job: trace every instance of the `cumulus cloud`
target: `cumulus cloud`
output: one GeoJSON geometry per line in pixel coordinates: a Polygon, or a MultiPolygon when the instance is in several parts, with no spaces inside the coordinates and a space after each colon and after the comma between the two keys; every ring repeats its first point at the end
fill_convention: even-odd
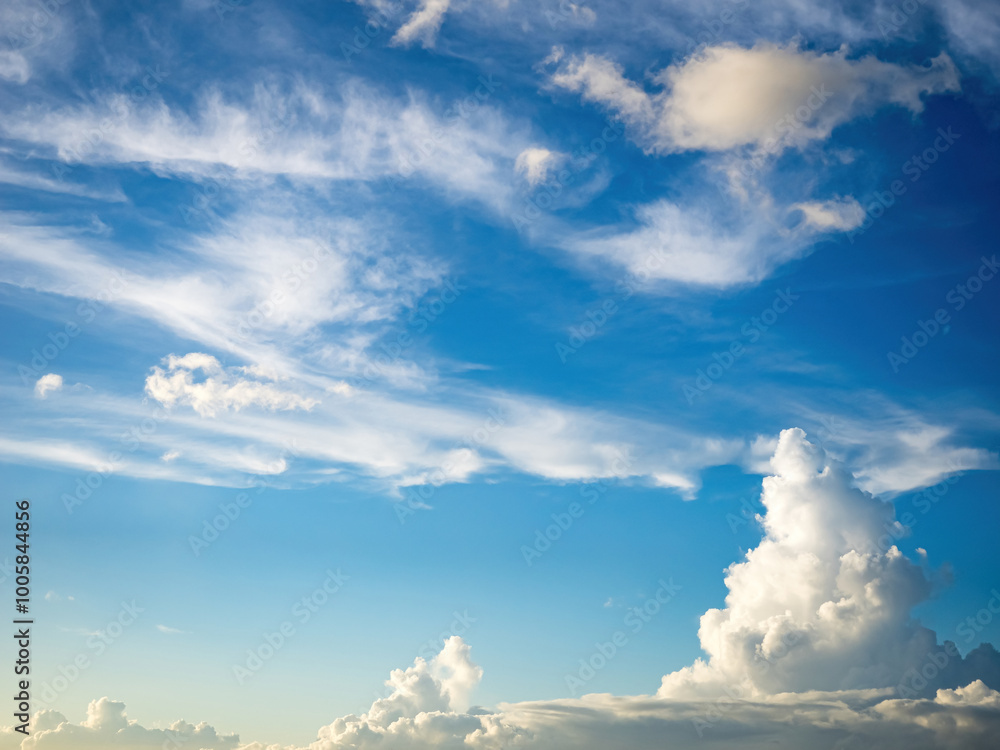
{"type": "Polygon", "coordinates": [[[35,385],[34,390],[36,397],[44,400],[49,392],[58,391],[63,388],[63,377],[54,373],[48,373],[39,378],[35,385]]]}
{"type": "MultiPolygon", "coordinates": [[[[715,748],[762,750],[776,746],[835,748],[866,750],[988,750],[1000,728],[1000,694],[977,680],[957,689],[943,689],[928,698],[898,699],[884,690],[790,693],[743,699],[726,696],[714,701],[694,699],[671,700],[649,696],[588,695],[580,699],[503,704],[494,711],[481,708],[458,709],[450,697],[452,678],[435,674],[445,663],[468,676],[467,682],[479,681],[479,668],[470,660],[467,646],[457,637],[447,641],[441,654],[428,662],[418,658],[412,667],[394,671],[387,682],[392,692],[361,715],[347,715],[320,729],[316,740],[300,750],[500,750],[514,747],[529,750],[602,750],[611,746],[640,750],[715,748]]],[[[124,705],[103,699],[90,704],[106,704],[112,720],[100,719],[101,727],[73,725],[52,711],[35,715],[35,735],[26,741],[21,750],[77,750],[83,749],[151,750],[161,743],[188,743],[204,750],[297,750],[255,743],[240,744],[234,735],[218,735],[211,726],[177,722],[166,730],[149,730],[124,719],[124,705]]],[[[19,746],[9,730],[0,730],[0,748],[13,750],[19,746]]]]}
{"type": "Polygon", "coordinates": [[[206,417],[215,417],[219,412],[236,411],[253,406],[274,410],[312,409],[319,401],[280,389],[274,385],[243,377],[238,374],[238,370],[224,370],[220,363],[215,357],[201,353],[190,353],[184,356],[170,355],[166,358],[166,369],[155,366],[146,380],[146,391],[150,396],[169,408],[181,404],[190,406],[199,414],[206,417]],[[194,377],[200,371],[204,376],[203,380],[195,382],[194,377]]]}
{"type": "Polygon", "coordinates": [[[550,82],[614,111],[632,127],[632,138],[654,153],[693,150],[721,151],[751,145],[774,152],[828,138],[835,127],[889,103],[920,113],[923,95],[959,90],[958,73],[950,58],[944,53],[933,59],[928,67],[897,65],[870,56],[848,60],[846,47],[830,54],[804,50],[793,44],[782,46],[762,41],[750,49],[728,44],[709,47],[653,76],[653,82],[663,89],[652,94],[625,76],[622,67],[607,58],[592,54],[549,58],[558,63],[550,82]]]}
{"type": "MultiPolygon", "coordinates": [[[[959,687],[977,676],[969,672],[981,655],[964,661],[951,644],[944,664],[933,670],[933,678],[910,684],[906,680],[949,644],[939,645],[933,632],[911,621],[911,609],[930,595],[930,586],[921,567],[908,560],[891,542],[906,531],[896,519],[893,506],[855,487],[851,475],[826,457],[798,428],[782,432],[771,462],[773,475],[764,479],[761,501],[767,511],[761,520],[765,534],[760,544],[726,572],[726,608],[709,610],[701,619],[699,638],[708,658],[664,677],[659,696],[678,699],[690,695],[717,696],[726,690],[748,696],[815,690],[843,690],[902,687],[914,694],[938,687],[959,687]]],[[[986,670],[993,680],[1000,676],[1000,659],[986,670]]],[[[981,654],[991,663],[997,656],[990,648],[981,654]]]]}
{"type": "Polygon", "coordinates": [[[387,697],[376,700],[365,714],[342,717],[320,730],[317,742],[310,746],[315,750],[332,750],[336,748],[403,747],[460,747],[459,740],[471,740],[470,744],[478,746],[477,738],[497,740],[515,734],[491,717],[485,719],[466,713],[468,693],[480,682],[482,670],[470,660],[470,647],[457,635],[445,641],[441,652],[428,662],[418,656],[413,666],[403,670],[393,670],[386,684],[390,690],[387,697]]]}
{"type": "MultiPolygon", "coordinates": [[[[475,707],[465,712],[420,707],[416,701],[402,709],[405,713],[386,727],[382,706],[360,716],[348,715],[321,729],[317,740],[298,750],[496,750],[511,748],[530,750],[600,750],[611,747],[626,747],[630,750],[694,750],[698,748],[764,750],[777,746],[873,750],[990,750],[1000,726],[1000,694],[977,681],[959,689],[939,691],[933,698],[905,700],[889,698],[881,691],[787,694],[754,700],[670,701],[647,696],[621,697],[594,694],[578,700],[544,701],[502,705],[496,712],[475,707]]],[[[154,750],[166,746],[194,747],[204,750],[293,750],[297,748],[238,743],[233,735],[218,735],[211,726],[177,722],[166,730],[146,729],[132,722],[126,728],[97,730],[72,724],[53,711],[36,714],[35,735],[19,746],[20,735],[0,729],[0,748],[30,750],[154,750]]],[[[441,705],[440,686],[429,684],[427,705],[441,705]]]]}
{"type": "MultiPolygon", "coordinates": [[[[854,487],[850,475],[831,461],[796,428],[782,432],[771,460],[772,475],[764,480],[764,540],[728,571],[726,608],[706,612],[698,635],[709,658],[664,677],[657,696],[619,697],[592,694],[581,699],[502,705],[497,712],[445,712],[442,688],[415,690],[429,668],[421,659],[408,671],[394,674],[395,693],[364,717],[344,717],[321,732],[321,741],[311,747],[333,750],[382,746],[386,720],[395,720],[399,747],[457,747],[595,748],[613,745],[633,748],[674,747],[771,747],[776,740],[791,746],[837,746],[865,748],[944,747],[985,748],[1000,724],[1000,695],[976,677],[1000,683],[1000,658],[986,645],[963,659],[951,643],[938,644],[934,633],[911,621],[910,610],[930,593],[923,571],[892,546],[880,548],[878,539],[889,529],[899,531],[892,506],[854,487]],[[413,719],[402,720],[405,705],[413,719]]],[[[464,660],[461,672],[479,677],[464,660]]]]}
{"type": "Polygon", "coordinates": [[[20,734],[11,736],[10,730],[0,734],[0,748],[27,750],[147,750],[169,747],[190,747],[202,750],[236,750],[239,744],[238,735],[220,735],[210,726],[204,723],[195,726],[182,721],[175,722],[166,729],[148,729],[127,718],[124,703],[104,697],[89,703],[86,720],[76,725],[58,712],[49,710],[38,712],[33,718],[31,735],[19,743],[20,734]]]}

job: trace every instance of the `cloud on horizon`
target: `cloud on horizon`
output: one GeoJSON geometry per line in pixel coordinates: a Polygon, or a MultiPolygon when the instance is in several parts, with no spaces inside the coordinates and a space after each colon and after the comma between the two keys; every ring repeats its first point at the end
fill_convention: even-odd
{"type": "MultiPolygon", "coordinates": [[[[708,658],[665,676],[656,696],[587,695],[579,699],[502,704],[494,710],[469,706],[470,695],[483,677],[462,637],[450,636],[437,656],[391,672],[386,697],[376,700],[365,714],[342,716],[321,729],[308,750],[365,750],[369,748],[445,749],[510,747],[587,750],[619,745],[641,750],[664,747],[765,748],[777,741],[799,747],[984,749],[1000,729],[1000,691],[1000,655],[987,643],[962,657],[952,642],[938,643],[936,633],[911,620],[911,610],[931,593],[925,571],[892,546],[878,546],[887,527],[899,526],[891,506],[854,487],[851,478],[799,429],[783,430],[771,461],[773,474],[763,480],[763,541],[726,572],[726,608],[707,611],[698,634],[708,658]]],[[[76,726],[52,710],[36,714],[34,735],[21,743],[9,728],[0,732],[0,750],[142,749],[162,746],[165,741],[196,742],[201,750],[279,750],[217,734],[208,724],[174,723],[169,730],[146,729],[125,718],[125,704],[104,698],[90,704],[86,721],[76,726]]]]}

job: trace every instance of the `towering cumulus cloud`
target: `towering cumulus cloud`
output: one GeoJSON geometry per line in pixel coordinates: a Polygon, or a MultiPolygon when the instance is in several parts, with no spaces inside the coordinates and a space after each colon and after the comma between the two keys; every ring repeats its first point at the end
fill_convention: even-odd
{"type": "MultiPolygon", "coordinates": [[[[790,691],[863,689],[899,686],[900,693],[958,687],[972,679],[965,661],[955,656],[954,644],[947,645],[947,659],[926,678],[912,679],[934,653],[943,649],[933,632],[912,621],[910,611],[931,592],[924,572],[889,543],[906,531],[895,519],[894,507],[852,486],[851,476],[841,467],[827,463],[822,452],[807,441],[801,429],[783,431],[771,463],[775,475],[764,479],[762,501],[768,512],[761,520],[766,535],[758,547],[747,553],[745,561],[731,566],[725,579],[729,592],[724,609],[711,609],[701,618],[700,641],[709,658],[665,677],[659,694],[665,698],[718,693],[723,688],[754,696],[790,691]]],[[[994,685],[997,672],[989,674],[994,685]]]]}
{"type": "MultiPolygon", "coordinates": [[[[664,677],[657,695],[617,697],[601,693],[574,700],[502,704],[495,711],[467,706],[483,671],[472,662],[470,648],[457,636],[446,641],[440,655],[391,674],[387,694],[363,714],[345,716],[322,728],[308,750],[498,750],[503,747],[554,750],[805,747],[838,749],[991,748],[1000,728],[1000,659],[988,643],[962,657],[955,646],[913,620],[910,610],[931,592],[924,570],[904,556],[890,541],[904,534],[892,506],[855,487],[849,473],[832,462],[796,428],[782,432],[770,464],[774,474],[763,480],[763,541],[727,571],[725,607],[704,613],[699,633],[706,658],[664,677]]],[[[36,717],[36,734],[19,746],[9,730],[0,734],[0,748],[51,750],[88,747],[135,749],[162,746],[164,730],[147,730],[126,719],[123,705],[103,699],[92,704],[87,721],[77,727],[51,711],[36,717]]],[[[236,738],[217,735],[210,726],[177,723],[172,730],[197,748],[234,748],[236,738]]],[[[239,746],[242,750],[280,750],[253,743],[239,746]]]]}

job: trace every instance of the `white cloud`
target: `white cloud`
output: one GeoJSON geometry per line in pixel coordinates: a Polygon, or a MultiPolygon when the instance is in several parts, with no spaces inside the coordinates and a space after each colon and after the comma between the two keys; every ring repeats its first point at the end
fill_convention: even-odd
{"type": "Polygon", "coordinates": [[[22,437],[18,439],[0,437],[0,454],[8,458],[33,463],[44,463],[67,466],[88,471],[109,472],[114,470],[107,458],[107,454],[103,454],[91,446],[74,443],[64,440],[33,440],[22,437]]]}
{"type": "MultiPolygon", "coordinates": [[[[32,411],[8,413],[7,428],[18,436],[0,439],[0,459],[74,467],[80,470],[245,487],[246,475],[280,477],[284,486],[306,486],[338,476],[398,495],[399,488],[466,482],[511,470],[555,481],[593,481],[604,478],[667,487],[686,499],[696,498],[705,467],[737,464],[756,474],[765,472],[776,442],[769,436],[701,432],[678,425],[647,421],[563,404],[553,400],[468,387],[445,380],[429,384],[426,391],[386,390],[379,381],[362,381],[350,389],[326,388],[330,378],[296,374],[276,382],[248,376],[245,367],[223,368],[213,356],[186,358],[171,372],[169,358],[154,383],[182,374],[173,392],[187,408],[167,409],[98,391],[64,393],[58,408],[87,430],[89,441],[67,442],[32,411]],[[222,409],[234,395],[227,390],[241,380],[277,389],[267,397],[321,401],[308,410],[222,409]],[[121,456],[121,437],[152,417],[155,424],[121,456]],[[206,420],[193,407],[215,409],[216,418],[206,420]],[[202,378],[193,367],[200,364],[217,374],[202,378]],[[213,382],[189,393],[188,376],[193,387],[203,380],[213,382]]],[[[948,412],[953,427],[942,427],[944,415],[918,414],[880,398],[854,393],[847,404],[837,404],[835,393],[824,396],[825,414],[789,400],[786,407],[796,420],[819,432],[828,451],[853,469],[854,479],[864,489],[886,496],[930,485],[962,470],[998,468],[998,456],[963,443],[962,435],[982,424],[983,415],[948,412]]],[[[765,392],[752,397],[767,403],[776,396],[765,392]]]]}
{"type": "MultiPolygon", "coordinates": [[[[70,467],[84,472],[91,481],[102,480],[113,474],[136,477],[184,482],[206,485],[241,486],[240,479],[229,466],[214,466],[211,473],[190,466],[172,467],[161,461],[151,461],[136,455],[122,457],[121,442],[102,450],[92,445],[42,437],[27,437],[23,435],[17,439],[0,436],[0,460],[21,464],[70,467]]],[[[95,425],[96,431],[105,433],[111,422],[105,421],[103,425],[95,425]]],[[[118,435],[136,424],[121,423],[118,435]]],[[[81,476],[78,481],[83,482],[85,477],[81,476]]]]}
{"type": "MultiPolygon", "coordinates": [[[[726,573],[726,608],[709,610],[702,616],[699,638],[708,658],[664,677],[659,696],[680,700],[696,695],[708,698],[734,692],[750,697],[813,690],[837,691],[905,686],[909,670],[922,668],[929,655],[941,651],[933,632],[912,622],[911,610],[930,595],[930,585],[921,567],[904,557],[890,541],[906,532],[895,518],[894,507],[853,486],[852,475],[825,457],[823,450],[809,443],[800,429],[783,431],[771,462],[774,475],[763,479],[764,540],[726,573]]],[[[969,673],[973,663],[962,659],[955,651],[921,689],[964,685],[978,675],[969,673]]]]}
{"type": "Polygon", "coordinates": [[[4,740],[11,735],[0,734],[0,748],[28,750],[154,750],[166,747],[190,747],[202,750],[236,750],[240,739],[235,735],[220,735],[211,727],[203,723],[195,726],[182,721],[173,723],[168,729],[147,729],[128,719],[125,713],[125,704],[105,697],[91,702],[87,710],[87,718],[80,724],[72,724],[60,713],[53,711],[40,711],[33,719],[31,736],[19,742],[22,735],[15,735],[3,745],[4,740]]]}
{"type": "Polygon", "coordinates": [[[763,42],[748,49],[729,44],[707,47],[696,55],[663,70],[652,79],[664,90],[651,94],[625,77],[622,68],[607,58],[590,54],[562,59],[551,77],[552,84],[581,94],[585,100],[598,103],[620,115],[631,127],[632,138],[654,153],[693,150],[722,151],[750,145],[775,153],[828,137],[837,126],[889,103],[920,113],[923,95],[959,90],[958,73],[946,53],[935,58],[927,68],[885,63],[871,56],[853,60],[847,58],[847,48],[826,54],[763,42]]]}
{"type": "Polygon", "coordinates": [[[765,243],[770,227],[758,217],[750,218],[738,227],[728,230],[706,213],[691,207],[683,207],[662,199],[656,203],[640,206],[635,211],[638,227],[632,229],[616,226],[570,235],[563,240],[562,246],[584,259],[595,259],[622,267],[640,282],[669,281],[719,287],[757,282],[767,277],[777,265],[801,253],[802,246],[779,242],[765,243]]]}
{"type": "Polygon", "coordinates": [[[515,161],[515,170],[524,177],[530,186],[535,186],[545,181],[549,173],[558,167],[565,158],[564,154],[556,153],[544,148],[532,147],[526,149],[519,154],[515,161]]]}
{"type": "MultiPolygon", "coordinates": [[[[793,747],[868,748],[882,750],[988,750],[1000,728],[1000,694],[977,680],[957,689],[943,689],[925,699],[895,699],[885,690],[789,693],[742,699],[725,695],[710,701],[692,696],[679,701],[647,696],[588,695],[580,699],[501,704],[497,709],[462,709],[452,696],[478,683],[482,671],[470,660],[468,648],[457,636],[447,641],[441,653],[429,662],[419,658],[406,670],[394,670],[386,684],[392,689],[388,697],[376,700],[366,713],[341,717],[319,730],[317,739],[301,750],[497,750],[514,747],[529,750],[599,750],[610,747],[626,747],[632,750],[694,750],[698,748],[766,750],[777,745],[793,747]]],[[[240,743],[234,735],[219,735],[210,725],[177,722],[166,730],[147,729],[125,718],[123,704],[104,699],[91,703],[87,721],[78,727],[53,711],[36,714],[33,737],[22,746],[10,730],[0,730],[0,748],[30,750],[153,750],[171,742],[209,750],[297,750],[293,748],[240,743]]]]}
{"type": "Polygon", "coordinates": [[[74,105],[36,104],[0,114],[0,134],[39,146],[44,153],[67,163],[145,165],[163,173],[215,180],[220,184],[244,183],[272,188],[268,176],[287,175],[301,181],[346,181],[425,180],[456,196],[478,200],[496,210],[508,199],[512,161],[528,145],[524,136],[490,104],[502,83],[490,75],[470,81],[468,94],[451,103],[431,106],[415,90],[406,98],[390,98],[355,82],[344,83],[332,94],[319,82],[261,83],[242,98],[208,87],[196,92],[190,105],[168,104],[153,91],[144,102],[134,102],[121,93],[96,91],[92,100],[74,105]]]}
{"type": "Polygon", "coordinates": [[[556,480],[594,480],[604,478],[655,478],[657,485],[674,489],[690,498],[701,484],[695,466],[717,465],[733,461],[742,449],[742,441],[718,439],[695,435],[670,427],[583,409],[575,409],[538,399],[508,397],[495,399],[506,422],[489,441],[488,446],[498,452],[507,464],[518,470],[556,480]]]}
{"type": "Polygon", "coordinates": [[[208,417],[230,410],[238,411],[253,406],[257,406],[271,410],[311,409],[319,402],[259,381],[240,377],[232,370],[224,370],[216,358],[202,353],[190,353],[184,356],[170,355],[166,359],[166,370],[156,366],[146,380],[146,393],[169,408],[182,404],[189,405],[200,415],[208,417]],[[204,376],[203,380],[195,382],[194,377],[200,371],[204,376]]]}
{"type": "Polygon", "coordinates": [[[1000,76],[1000,53],[995,42],[1000,34],[1000,8],[995,3],[991,3],[962,0],[941,0],[937,5],[952,44],[957,47],[961,55],[973,58],[986,64],[995,76],[1000,76]]]}
{"type": "Polygon", "coordinates": [[[396,483],[401,487],[432,484],[437,485],[454,482],[467,482],[473,474],[477,473],[486,468],[487,464],[478,452],[469,448],[457,448],[446,453],[441,465],[433,470],[425,470],[411,476],[405,476],[396,483]]]}
{"type": "Polygon", "coordinates": [[[0,6],[0,26],[4,31],[4,50],[0,51],[0,78],[22,85],[32,78],[35,67],[46,67],[55,60],[62,58],[74,47],[73,35],[65,32],[73,25],[67,22],[66,2],[39,4],[30,0],[5,0],[0,6]]]}
{"type": "Polygon", "coordinates": [[[822,201],[810,201],[793,204],[790,208],[802,211],[806,223],[821,231],[848,231],[860,225],[866,216],[864,210],[854,197],[822,201]]]}
{"type": "Polygon", "coordinates": [[[362,369],[368,363],[364,351],[379,328],[443,279],[443,268],[412,253],[394,253],[387,228],[379,232],[365,220],[320,218],[302,204],[282,206],[278,194],[272,194],[268,212],[255,210],[255,201],[239,214],[201,235],[180,237],[178,253],[130,260],[124,269],[115,261],[122,249],[102,238],[84,240],[60,228],[28,225],[28,217],[12,215],[0,239],[2,251],[1,279],[14,285],[100,302],[149,320],[210,348],[229,352],[276,373],[296,368],[289,351],[323,325],[353,326],[352,332],[326,347],[310,347],[317,356],[337,357],[343,370],[362,369]]]}
{"type": "Polygon", "coordinates": [[[951,445],[952,430],[939,426],[915,423],[890,434],[882,442],[882,450],[872,450],[864,467],[856,472],[857,482],[869,491],[878,494],[892,494],[934,485],[946,477],[958,472],[998,468],[997,456],[987,450],[951,445]]]}
{"type": "Polygon", "coordinates": [[[581,231],[565,225],[548,231],[549,242],[571,253],[579,263],[622,269],[636,288],[644,292],[674,293],[677,289],[657,282],[722,288],[759,283],[772,275],[779,266],[808,254],[822,235],[844,231],[860,224],[865,214],[853,197],[806,201],[784,206],[778,205],[771,194],[756,181],[739,174],[739,159],[724,166],[735,198],[712,187],[709,192],[696,184],[686,188],[683,204],[664,199],[633,207],[634,220],[581,231]]]}
{"type": "MultiPolygon", "coordinates": [[[[853,487],[850,476],[833,463],[796,428],[782,432],[771,461],[773,475],[764,480],[764,540],[728,570],[726,607],[705,612],[698,635],[709,658],[664,677],[658,695],[622,697],[596,693],[579,699],[503,704],[493,710],[468,707],[483,672],[472,660],[469,646],[457,635],[448,639],[437,656],[391,672],[387,694],[360,715],[346,715],[321,728],[308,750],[373,750],[390,747],[411,750],[499,750],[506,747],[545,750],[596,750],[614,745],[640,750],[701,748],[842,747],[902,750],[909,748],[986,750],[1000,731],[1000,694],[978,679],[980,673],[1000,677],[1000,655],[985,645],[962,657],[938,644],[935,634],[911,620],[911,608],[928,595],[930,586],[921,569],[892,547],[868,552],[874,539],[895,523],[892,507],[853,487]]],[[[168,730],[148,730],[126,718],[123,704],[105,698],[90,704],[87,721],[75,726],[50,710],[36,715],[34,735],[19,746],[10,729],[0,732],[0,748],[12,750],[152,749],[175,737],[205,749],[269,750],[258,743],[240,745],[235,735],[220,736],[209,725],[178,722],[168,730]]]]}
{"type": "Polygon", "coordinates": [[[18,83],[25,83],[30,77],[30,68],[27,61],[21,53],[11,50],[5,50],[0,53],[0,77],[18,83]]]}
{"type": "Polygon", "coordinates": [[[72,195],[110,202],[126,202],[126,197],[119,187],[104,187],[92,186],[71,182],[67,179],[52,179],[42,174],[23,170],[0,162],[0,183],[18,186],[29,189],[55,193],[72,195]]]}
{"type": "MultiPolygon", "coordinates": [[[[959,445],[960,433],[981,423],[982,415],[950,409],[946,419],[943,414],[937,419],[902,408],[877,395],[855,391],[842,400],[829,393],[824,396],[823,411],[793,403],[789,404],[798,421],[811,427],[820,437],[829,455],[852,467],[855,483],[865,491],[885,497],[934,485],[959,472],[1000,469],[1000,459],[995,452],[959,445]]],[[[762,399],[772,398],[774,394],[761,394],[762,399]]]]}
{"type": "Polygon", "coordinates": [[[44,400],[49,392],[56,392],[62,390],[63,386],[63,379],[60,375],[53,373],[49,373],[39,378],[35,385],[34,390],[36,397],[44,400]]]}
{"type": "Polygon", "coordinates": [[[451,4],[451,0],[420,0],[420,5],[398,30],[392,39],[393,43],[405,46],[416,40],[420,41],[422,46],[429,48],[434,46],[439,29],[451,4]]]}
{"type": "Polygon", "coordinates": [[[546,63],[556,65],[550,79],[553,85],[582,93],[583,99],[600,103],[625,121],[631,137],[651,153],[697,150],[721,153],[703,164],[728,178],[728,193],[711,184],[688,183],[681,201],[663,199],[634,207],[632,227],[623,223],[582,231],[560,226],[548,232],[551,243],[571,252],[577,259],[621,267],[647,291],[669,290],[655,281],[720,287],[759,283],[784,263],[809,253],[820,235],[851,230],[864,220],[864,212],[853,195],[810,199],[784,205],[775,199],[764,180],[781,151],[827,140],[837,126],[891,103],[919,113],[926,94],[958,90],[958,75],[952,62],[943,52],[926,67],[907,67],[871,58],[848,59],[846,48],[826,54],[763,42],[747,49],[728,44],[710,47],[652,76],[663,89],[653,94],[626,77],[621,66],[606,58],[594,55],[568,56],[557,48],[546,63]]]}
{"type": "MultiPolygon", "coordinates": [[[[864,211],[853,195],[810,199],[784,205],[775,198],[767,184],[776,157],[785,150],[825,141],[836,127],[889,103],[921,112],[924,95],[958,90],[958,73],[944,52],[927,67],[907,67],[871,58],[848,59],[846,48],[825,54],[762,42],[748,49],[729,44],[710,47],[652,76],[662,90],[652,94],[625,76],[622,67],[606,58],[589,54],[568,57],[558,48],[547,62],[556,66],[551,78],[553,85],[582,93],[583,99],[600,103],[625,121],[632,138],[651,153],[668,153],[692,150],[719,152],[702,165],[727,176],[728,191],[690,180],[680,201],[662,199],[635,207],[632,227],[620,223],[583,232],[566,226],[550,232],[551,242],[581,258],[621,267],[642,282],[664,281],[718,287],[759,283],[783,264],[810,252],[819,236],[853,229],[863,223],[864,211]]],[[[657,285],[646,283],[640,287],[657,292],[657,285]]]]}
{"type": "Polygon", "coordinates": [[[560,0],[558,21],[565,19],[576,23],[583,26],[593,26],[598,18],[596,12],[589,7],[564,0],[560,0]]]}
{"type": "MultiPolygon", "coordinates": [[[[392,493],[399,487],[469,481],[474,476],[509,469],[560,481],[617,477],[625,481],[655,477],[657,484],[692,497],[700,484],[698,474],[702,467],[736,462],[743,452],[742,440],[709,438],[670,427],[525,396],[440,384],[433,390],[442,397],[429,402],[424,392],[386,392],[378,382],[362,382],[350,392],[325,396],[324,379],[293,377],[278,383],[259,382],[286,395],[267,394],[269,404],[290,394],[299,399],[323,400],[310,410],[271,411],[263,408],[223,410],[238,395],[261,395],[255,392],[229,392],[234,383],[246,380],[242,367],[223,368],[214,357],[173,358],[150,376],[155,396],[192,409],[169,409],[99,392],[66,394],[59,407],[65,415],[72,414],[106,450],[38,436],[58,431],[39,424],[35,414],[23,413],[24,427],[32,426],[34,438],[0,438],[0,458],[125,474],[244,486],[247,474],[280,475],[293,486],[328,480],[334,470],[392,493]],[[128,452],[121,456],[121,436],[152,422],[135,441],[127,443],[128,452]],[[206,420],[194,409],[214,410],[216,418],[206,420]],[[195,377],[195,365],[208,367],[208,377],[195,377]],[[117,458],[112,467],[110,457],[117,450],[117,458]],[[163,455],[178,454],[167,462],[163,455]]],[[[11,413],[7,427],[18,431],[22,422],[11,413]]]]}
{"type": "Polygon", "coordinates": [[[639,85],[625,77],[623,68],[619,64],[599,55],[587,54],[582,57],[572,56],[566,59],[564,49],[556,47],[546,62],[559,63],[558,69],[551,76],[552,84],[581,94],[585,100],[599,103],[609,108],[631,124],[647,123],[655,118],[654,101],[639,85]]]}

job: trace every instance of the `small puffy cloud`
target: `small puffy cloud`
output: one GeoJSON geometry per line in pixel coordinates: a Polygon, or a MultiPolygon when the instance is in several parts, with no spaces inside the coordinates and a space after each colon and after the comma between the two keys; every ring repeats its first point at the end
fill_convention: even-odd
{"type": "Polygon", "coordinates": [[[617,113],[632,129],[632,138],[652,152],[675,152],[689,150],[721,151],[752,145],[774,153],[828,137],[837,126],[889,103],[920,113],[923,95],[959,90],[959,73],[945,52],[933,59],[928,67],[899,65],[880,61],[873,56],[848,60],[846,47],[830,54],[762,42],[748,49],[729,44],[710,47],[660,72],[653,79],[663,90],[651,94],[625,76],[621,67],[607,58],[591,54],[560,59],[551,79],[553,84],[574,92],[617,113]]]}
{"type": "Polygon", "coordinates": [[[551,171],[558,167],[566,155],[550,151],[544,148],[532,147],[520,152],[515,161],[515,170],[533,187],[543,182],[551,171]]]}
{"type": "Polygon", "coordinates": [[[416,9],[402,26],[398,30],[392,39],[392,43],[403,46],[408,45],[415,41],[419,41],[424,48],[432,48],[436,41],[437,35],[446,14],[451,4],[451,0],[421,0],[420,7],[416,9]]]}
{"type": "Polygon", "coordinates": [[[183,634],[187,631],[185,631],[167,626],[161,624],[157,624],[156,627],[159,632],[169,635],[183,634]]]}
{"type": "Polygon", "coordinates": [[[49,373],[44,375],[36,382],[34,390],[36,397],[44,400],[49,392],[62,390],[63,386],[63,379],[60,375],[53,373],[49,373]]]}
{"type": "Polygon", "coordinates": [[[190,405],[201,416],[212,417],[218,413],[231,410],[236,411],[255,405],[269,410],[309,410],[319,402],[279,388],[271,384],[240,377],[239,367],[226,372],[215,357],[201,353],[190,353],[184,356],[170,355],[166,360],[166,369],[156,366],[146,380],[146,392],[165,406],[172,407],[178,404],[190,405]],[[195,374],[199,372],[206,377],[199,382],[195,382],[195,374]]]}
{"type": "Polygon", "coordinates": [[[864,210],[854,197],[823,201],[811,201],[794,204],[790,208],[800,210],[803,215],[803,221],[808,225],[820,231],[848,231],[861,225],[865,217],[864,210]]]}

